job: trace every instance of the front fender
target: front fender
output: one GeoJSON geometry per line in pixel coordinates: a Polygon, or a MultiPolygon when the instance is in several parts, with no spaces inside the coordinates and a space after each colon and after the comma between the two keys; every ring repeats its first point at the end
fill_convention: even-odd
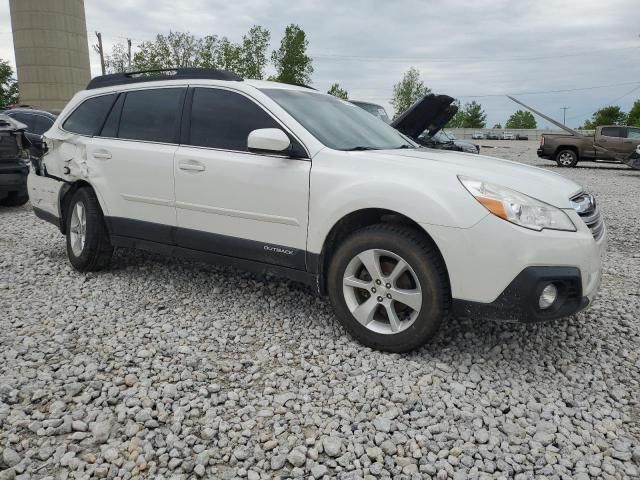
{"type": "Polygon", "coordinates": [[[332,228],[345,216],[363,209],[382,209],[401,214],[422,225],[435,225],[459,228],[470,228],[489,213],[467,194],[456,179],[455,192],[447,191],[450,187],[441,183],[438,188],[424,188],[388,181],[361,178],[325,189],[312,179],[307,250],[313,253],[320,253],[324,243],[332,228]]]}

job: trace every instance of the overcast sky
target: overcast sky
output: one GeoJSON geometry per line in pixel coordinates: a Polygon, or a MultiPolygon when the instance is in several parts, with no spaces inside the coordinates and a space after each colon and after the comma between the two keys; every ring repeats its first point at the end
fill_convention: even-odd
{"type": "MultiPolygon", "coordinates": [[[[475,98],[486,109],[488,126],[504,121],[518,107],[502,95],[508,92],[555,118],[562,119],[562,106],[567,106],[567,125],[578,126],[596,109],[606,104],[618,104],[626,111],[640,95],[640,31],[638,0],[549,0],[531,1],[487,0],[408,1],[322,0],[132,0],[117,2],[102,0],[85,0],[90,43],[94,43],[93,31],[102,31],[106,49],[130,36],[135,44],[171,30],[191,32],[198,35],[215,34],[237,41],[255,23],[271,30],[273,47],[277,47],[286,24],[297,23],[307,32],[314,67],[313,86],[325,92],[334,81],[347,89],[351,98],[379,103],[392,112],[389,102],[393,86],[410,66],[418,67],[426,84],[436,92],[449,94],[465,102],[475,98]],[[582,89],[577,91],[537,94],[524,93],[582,89]]],[[[14,61],[8,0],[0,0],[0,57],[14,61]]],[[[99,59],[91,53],[92,73],[99,74],[99,59]]],[[[538,118],[538,125],[546,125],[545,121],[538,118]]]]}

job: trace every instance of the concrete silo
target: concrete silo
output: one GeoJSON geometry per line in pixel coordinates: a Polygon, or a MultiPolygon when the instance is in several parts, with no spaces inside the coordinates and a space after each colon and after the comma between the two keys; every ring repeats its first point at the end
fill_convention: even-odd
{"type": "Polygon", "coordinates": [[[84,0],[10,0],[10,9],[14,44],[20,95],[20,103],[32,105],[55,112],[60,111],[77,91],[85,88],[90,78],[90,67],[84,4],[84,0]]]}

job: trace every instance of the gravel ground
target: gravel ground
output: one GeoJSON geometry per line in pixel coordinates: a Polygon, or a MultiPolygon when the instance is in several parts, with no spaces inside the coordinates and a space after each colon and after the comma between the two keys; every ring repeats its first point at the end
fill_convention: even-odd
{"type": "Polygon", "coordinates": [[[374,352],[349,339],[332,315],[329,303],[296,283],[132,251],[117,251],[111,271],[83,276],[72,270],[66,258],[63,239],[52,226],[36,219],[29,207],[0,210],[0,479],[25,478],[364,478],[573,478],[638,478],[640,469],[640,239],[640,172],[613,165],[586,164],[576,169],[561,169],[535,158],[535,142],[482,142],[486,154],[540,165],[577,180],[597,196],[608,222],[610,245],[600,297],[591,309],[565,321],[532,325],[450,320],[433,342],[413,354],[397,355],[374,352]]]}

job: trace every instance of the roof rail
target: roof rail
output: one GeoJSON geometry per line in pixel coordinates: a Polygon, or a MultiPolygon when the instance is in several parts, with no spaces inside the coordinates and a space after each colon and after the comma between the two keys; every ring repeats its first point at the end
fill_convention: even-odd
{"type": "Polygon", "coordinates": [[[110,74],[96,77],[91,80],[86,88],[87,90],[111,86],[142,82],[182,79],[208,79],[234,81],[242,81],[243,78],[232,72],[223,70],[199,68],[169,68],[110,74]]]}
{"type": "Polygon", "coordinates": [[[301,87],[317,91],[317,89],[307,84],[301,83],[292,83],[292,85],[301,87]]]}

